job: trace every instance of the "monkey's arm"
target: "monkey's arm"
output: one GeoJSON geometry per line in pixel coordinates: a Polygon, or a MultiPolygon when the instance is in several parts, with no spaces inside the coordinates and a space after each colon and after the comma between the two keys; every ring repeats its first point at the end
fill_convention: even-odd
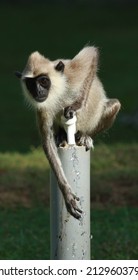
{"type": "MultiPolygon", "coordinates": [[[[86,48],[82,51],[76,56],[74,58],[71,62],[70,65],[70,70],[73,74],[77,80],[77,84],[79,80],[79,84],[81,85],[78,91],[79,93],[77,97],[77,100],[64,109],[64,115],[66,119],[68,119],[72,118],[75,112],[79,110],[82,106],[86,106],[90,90],[92,83],[97,71],[97,69],[99,54],[98,49],[94,47],[90,47],[86,48]],[[80,76],[80,72],[84,72],[82,79],[78,80],[80,76]]],[[[65,74],[67,75],[67,79],[69,74],[67,70],[66,69],[65,74]]],[[[70,82],[71,78],[69,76],[69,84],[70,82]]],[[[73,82],[73,86],[75,86],[75,82],[73,82]]],[[[70,86],[72,86],[71,83],[70,86]]]]}
{"type": "Polygon", "coordinates": [[[53,170],[55,174],[61,191],[64,197],[66,207],[69,213],[77,219],[79,219],[81,216],[82,211],[79,209],[76,203],[76,200],[79,200],[73,192],[69,184],[68,183],[63,171],[60,159],[59,158],[53,135],[53,126],[52,121],[50,124],[49,121],[48,114],[46,117],[46,113],[44,114],[42,110],[40,112],[40,109],[37,113],[40,131],[42,139],[43,148],[46,155],[53,170]]]}

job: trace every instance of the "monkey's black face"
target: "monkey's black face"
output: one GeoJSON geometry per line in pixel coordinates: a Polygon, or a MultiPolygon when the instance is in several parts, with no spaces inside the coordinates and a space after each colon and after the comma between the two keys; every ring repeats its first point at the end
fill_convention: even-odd
{"type": "MultiPolygon", "coordinates": [[[[15,74],[18,78],[22,79],[26,86],[29,92],[36,102],[43,102],[47,99],[49,92],[49,90],[51,86],[51,82],[47,74],[41,74],[33,78],[29,77],[22,77],[22,73],[21,73],[18,71],[16,71],[15,74]]],[[[62,73],[64,72],[64,68],[65,66],[63,62],[61,61],[60,60],[56,66],[55,65],[55,70],[62,73]]]]}
{"type": "Polygon", "coordinates": [[[49,91],[51,84],[51,82],[48,76],[43,74],[33,78],[25,78],[24,81],[29,92],[35,100],[35,101],[39,102],[43,102],[47,99],[49,91]]]}

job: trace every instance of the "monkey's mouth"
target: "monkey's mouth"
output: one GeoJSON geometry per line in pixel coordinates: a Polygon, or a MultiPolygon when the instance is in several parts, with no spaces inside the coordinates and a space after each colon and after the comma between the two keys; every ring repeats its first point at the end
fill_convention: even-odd
{"type": "Polygon", "coordinates": [[[34,98],[36,102],[37,102],[41,103],[45,101],[47,97],[43,96],[35,96],[35,98],[34,98]]]}

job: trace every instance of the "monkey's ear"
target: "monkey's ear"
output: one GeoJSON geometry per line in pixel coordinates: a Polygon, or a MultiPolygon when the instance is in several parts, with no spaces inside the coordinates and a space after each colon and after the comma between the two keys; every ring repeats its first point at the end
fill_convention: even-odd
{"type": "Polygon", "coordinates": [[[56,70],[59,71],[63,73],[65,66],[63,62],[61,61],[59,61],[59,62],[55,67],[56,70]]]}
{"type": "Polygon", "coordinates": [[[21,78],[22,77],[22,73],[18,71],[15,71],[15,73],[16,77],[21,78]]]}

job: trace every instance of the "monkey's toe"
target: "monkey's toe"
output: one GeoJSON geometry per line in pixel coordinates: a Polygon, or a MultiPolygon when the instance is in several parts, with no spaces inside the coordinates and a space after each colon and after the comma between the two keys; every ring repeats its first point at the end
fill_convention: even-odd
{"type": "Polygon", "coordinates": [[[67,146],[68,146],[68,144],[66,140],[62,141],[59,145],[59,147],[63,147],[63,148],[67,146]]]}
{"type": "Polygon", "coordinates": [[[81,146],[85,146],[86,150],[87,151],[91,149],[92,148],[94,148],[93,141],[91,137],[87,135],[84,135],[80,136],[80,138],[76,140],[77,144],[77,145],[81,146]]]}

